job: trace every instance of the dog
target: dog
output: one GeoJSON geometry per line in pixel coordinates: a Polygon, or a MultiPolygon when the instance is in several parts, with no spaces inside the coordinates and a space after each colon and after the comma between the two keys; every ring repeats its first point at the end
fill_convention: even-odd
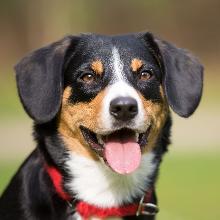
{"type": "Polygon", "coordinates": [[[171,117],[170,108],[181,117],[189,117],[195,110],[200,102],[203,84],[203,67],[198,60],[186,50],[178,48],[172,44],[160,39],[149,32],[123,35],[108,36],[93,34],[83,34],[76,36],[68,36],[56,42],[32,52],[21,60],[15,67],[17,84],[19,96],[26,112],[34,121],[34,138],[37,144],[36,148],[21,166],[2,195],[0,201],[0,220],[22,219],[65,220],[80,219],[106,219],[113,217],[124,219],[136,219],[155,220],[158,209],[155,185],[158,175],[159,166],[170,142],[171,117]]]}

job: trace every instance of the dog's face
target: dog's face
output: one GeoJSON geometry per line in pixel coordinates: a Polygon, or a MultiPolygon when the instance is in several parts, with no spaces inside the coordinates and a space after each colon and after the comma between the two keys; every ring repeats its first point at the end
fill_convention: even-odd
{"type": "Polygon", "coordinates": [[[69,140],[66,144],[73,150],[85,156],[92,155],[94,158],[96,154],[102,157],[115,171],[122,173],[131,172],[139,165],[141,153],[151,149],[165,121],[168,111],[168,106],[164,96],[161,81],[161,73],[160,65],[148,48],[143,45],[145,44],[133,36],[108,37],[92,36],[86,36],[75,50],[67,59],[67,65],[64,78],[65,86],[59,122],[59,132],[69,140]]]}
{"type": "Polygon", "coordinates": [[[77,37],[69,37],[32,53],[29,57],[24,58],[16,67],[19,93],[25,108],[30,116],[38,123],[45,123],[57,117],[57,129],[63,140],[67,149],[83,156],[97,160],[101,158],[116,172],[122,174],[131,173],[139,166],[142,154],[152,151],[164,125],[169,113],[169,105],[181,116],[187,117],[193,113],[200,100],[202,88],[202,68],[198,61],[187,52],[172,45],[154,38],[151,33],[117,36],[110,37],[97,35],[84,35],[77,37]]]}

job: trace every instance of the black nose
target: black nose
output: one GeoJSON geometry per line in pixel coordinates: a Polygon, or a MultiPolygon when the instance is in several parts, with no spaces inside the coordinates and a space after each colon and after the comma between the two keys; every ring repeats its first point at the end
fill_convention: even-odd
{"type": "Polygon", "coordinates": [[[119,97],[114,99],[113,99],[110,104],[110,114],[114,116],[116,119],[120,120],[125,121],[129,120],[133,118],[137,115],[138,111],[137,101],[133,98],[129,97],[119,97]]]}

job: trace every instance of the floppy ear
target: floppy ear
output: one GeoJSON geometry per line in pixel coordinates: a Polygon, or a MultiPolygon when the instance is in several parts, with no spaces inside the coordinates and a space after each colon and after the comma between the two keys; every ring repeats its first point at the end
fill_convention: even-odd
{"type": "Polygon", "coordinates": [[[70,36],[44,47],[33,52],[27,56],[22,59],[15,67],[17,84],[19,95],[22,103],[25,109],[29,116],[39,123],[49,122],[48,121],[55,117],[60,108],[61,102],[61,98],[63,90],[63,66],[67,50],[70,46],[73,39],[74,38],[70,36]]]}
{"type": "Polygon", "coordinates": [[[147,46],[151,48],[153,52],[161,66],[163,72],[162,85],[169,104],[174,111],[179,115],[183,117],[188,117],[194,112],[198,105],[200,101],[202,92],[203,82],[203,67],[197,59],[191,54],[186,50],[178,48],[171,44],[167,42],[154,37],[151,33],[145,33],[144,38],[148,45],[147,46]]]}

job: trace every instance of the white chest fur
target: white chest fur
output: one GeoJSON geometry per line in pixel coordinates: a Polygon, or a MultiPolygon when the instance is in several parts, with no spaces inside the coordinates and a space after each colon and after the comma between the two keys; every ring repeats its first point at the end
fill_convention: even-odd
{"type": "Polygon", "coordinates": [[[97,162],[73,153],[69,153],[69,159],[66,163],[66,166],[72,177],[72,179],[67,183],[67,187],[75,194],[78,199],[88,202],[88,203],[102,207],[107,207],[118,206],[125,202],[132,202],[132,198],[143,195],[145,190],[146,192],[149,181],[149,177],[155,169],[155,164],[153,163],[154,155],[153,153],[144,154],[139,168],[131,174],[127,175],[121,175],[114,172],[107,166],[105,165],[103,161],[97,162]]]}

